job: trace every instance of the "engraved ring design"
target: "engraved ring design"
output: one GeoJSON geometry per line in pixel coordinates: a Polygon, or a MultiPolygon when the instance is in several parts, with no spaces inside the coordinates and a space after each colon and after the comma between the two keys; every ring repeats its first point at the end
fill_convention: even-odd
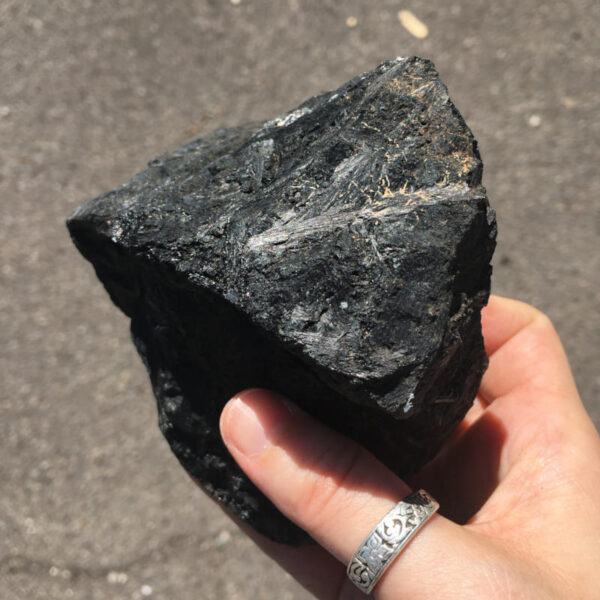
{"type": "Polygon", "coordinates": [[[419,490],[408,495],[391,510],[384,517],[366,537],[350,561],[347,568],[347,574],[350,579],[359,589],[367,594],[371,592],[383,574],[402,550],[428,520],[439,509],[439,504],[425,490],[419,490]]]}

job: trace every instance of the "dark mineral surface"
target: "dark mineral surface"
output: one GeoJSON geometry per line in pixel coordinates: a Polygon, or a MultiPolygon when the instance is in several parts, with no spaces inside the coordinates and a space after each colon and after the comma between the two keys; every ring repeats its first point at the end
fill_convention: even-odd
{"type": "Polygon", "coordinates": [[[480,311],[488,299],[496,223],[481,183],[482,165],[474,137],[455,107],[431,62],[417,58],[401,58],[386,62],[335,90],[309,99],[293,111],[267,122],[221,129],[151,162],[149,168],[121,187],[80,207],[67,222],[77,248],[93,265],[114,302],[130,317],[134,341],[149,371],[158,406],[159,425],[179,460],[209,493],[269,538],[293,545],[307,541],[307,535],[282,516],[237,467],[221,441],[217,422],[225,401],[247,387],[268,387],[284,393],[320,420],[363,444],[404,479],[431,459],[471,405],[487,362],[481,337],[480,311]]]}

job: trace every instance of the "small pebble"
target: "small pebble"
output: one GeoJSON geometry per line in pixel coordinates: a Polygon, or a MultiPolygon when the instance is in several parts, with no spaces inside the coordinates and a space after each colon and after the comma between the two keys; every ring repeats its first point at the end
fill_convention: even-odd
{"type": "Polygon", "coordinates": [[[536,128],[540,126],[542,121],[540,116],[536,114],[534,114],[529,117],[528,123],[530,127],[535,128],[536,128]]]}
{"type": "Polygon", "coordinates": [[[107,579],[108,583],[113,584],[125,584],[128,580],[128,576],[126,573],[122,572],[110,571],[107,575],[107,579]]]}
{"type": "Polygon", "coordinates": [[[141,586],[140,591],[142,595],[143,596],[147,596],[145,597],[152,595],[153,591],[152,587],[150,585],[146,585],[146,584],[141,586]]]}
{"type": "Polygon", "coordinates": [[[231,535],[229,531],[225,530],[222,530],[217,536],[215,540],[215,543],[218,548],[225,546],[231,539],[231,535]]]}
{"type": "Polygon", "coordinates": [[[402,10],[397,13],[397,18],[402,25],[410,34],[419,39],[423,39],[427,37],[429,33],[428,26],[424,23],[410,11],[406,10],[402,10]]]}
{"type": "Polygon", "coordinates": [[[358,24],[358,19],[354,16],[348,16],[346,19],[346,26],[350,28],[355,28],[358,24]]]}

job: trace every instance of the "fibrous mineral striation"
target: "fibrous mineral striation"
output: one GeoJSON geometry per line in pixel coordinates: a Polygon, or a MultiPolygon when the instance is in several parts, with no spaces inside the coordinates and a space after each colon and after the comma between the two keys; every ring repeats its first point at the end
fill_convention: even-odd
{"type": "Polygon", "coordinates": [[[400,58],[386,62],[333,91],[309,99],[293,111],[267,122],[220,129],[156,160],[126,184],[82,206],[68,220],[69,231],[82,254],[91,261],[112,299],[130,317],[134,341],[149,371],[158,406],[159,425],[181,463],[210,494],[269,538],[293,545],[307,541],[307,535],[281,515],[241,471],[225,449],[217,427],[221,410],[228,399],[246,387],[267,387],[287,395],[322,422],[360,442],[400,476],[408,479],[440,448],[471,405],[487,362],[481,336],[480,309],[487,303],[496,223],[481,183],[482,164],[475,139],[449,97],[431,62],[418,58],[400,58]]]}

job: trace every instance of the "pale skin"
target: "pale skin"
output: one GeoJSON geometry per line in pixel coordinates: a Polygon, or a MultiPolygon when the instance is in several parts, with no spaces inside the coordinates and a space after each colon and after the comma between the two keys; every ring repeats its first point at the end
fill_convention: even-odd
{"type": "Polygon", "coordinates": [[[336,434],[275,393],[257,389],[242,391],[226,405],[221,418],[221,432],[228,449],[240,466],[285,515],[309,533],[318,544],[297,549],[273,543],[241,524],[257,544],[318,598],[329,600],[367,598],[346,577],[345,566],[371,528],[411,489],[424,488],[438,500],[442,508],[413,539],[380,580],[372,595],[383,600],[424,599],[496,600],[541,598],[597,599],[600,595],[600,438],[579,398],[562,345],[548,317],[532,307],[514,300],[493,296],[482,314],[483,333],[490,364],[473,407],[440,454],[410,482],[404,482],[353,441],[336,434]]]}

